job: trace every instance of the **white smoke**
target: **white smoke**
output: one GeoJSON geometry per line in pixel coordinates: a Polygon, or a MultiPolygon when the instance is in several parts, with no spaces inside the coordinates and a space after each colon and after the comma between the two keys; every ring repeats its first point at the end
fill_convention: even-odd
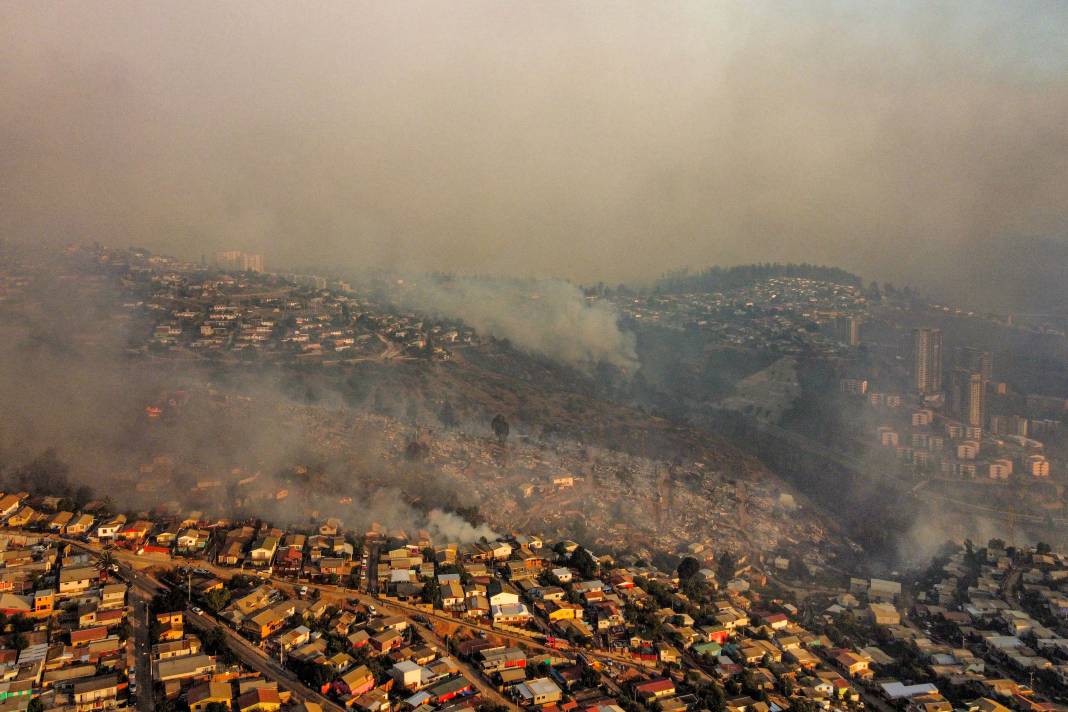
{"type": "Polygon", "coordinates": [[[485,524],[474,526],[457,515],[437,509],[431,509],[427,515],[427,528],[435,541],[462,544],[471,543],[484,538],[489,541],[495,540],[500,535],[485,524]]]}
{"type": "Polygon", "coordinates": [[[481,334],[507,340],[519,349],[573,366],[586,367],[600,363],[606,363],[628,370],[636,366],[635,336],[619,328],[617,312],[611,304],[603,301],[589,302],[575,285],[559,280],[542,280],[538,281],[460,278],[452,280],[420,282],[406,289],[400,298],[405,306],[442,318],[462,320],[481,334]]]}

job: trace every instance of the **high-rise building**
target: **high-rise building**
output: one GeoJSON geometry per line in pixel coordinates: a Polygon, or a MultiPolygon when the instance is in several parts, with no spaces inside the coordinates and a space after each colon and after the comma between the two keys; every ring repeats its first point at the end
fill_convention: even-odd
{"type": "Polygon", "coordinates": [[[992,355],[989,351],[985,351],[972,347],[962,347],[955,350],[955,360],[957,367],[962,368],[981,373],[985,382],[989,383],[992,378],[992,355]]]}
{"type": "Polygon", "coordinates": [[[243,271],[260,272],[264,272],[264,263],[263,256],[259,254],[244,253],[242,259],[242,267],[243,271]]]}
{"type": "Polygon", "coordinates": [[[216,252],[216,262],[221,269],[235,271],[239,271],[264,272],[264,263],[263,256],[259,254],[247,253],[237,250],[216,252]]]}
{"type": "Polygon", "coordinates": [[[948,398],[948,405],[951,413],[966,426],[980,429],[984,426],[986,382],[981,372],[960,368],[951,371],[948,398]]]}
{"type": "Polygon", "coordinates": [[[938,329],[918,328],[913,330],[913,372],[915,389],[922,394],[927,395],[938,393],[942,388],[942,332],[938,329]]]}
{"type": "Polygon", "coordinates": [[[836,340],[851,347],[859,346],[860,341],[859,331],[860,325],[860,319],[854,316],[842,316],[836,318],[834,322],[834,334],[836,340]]]}

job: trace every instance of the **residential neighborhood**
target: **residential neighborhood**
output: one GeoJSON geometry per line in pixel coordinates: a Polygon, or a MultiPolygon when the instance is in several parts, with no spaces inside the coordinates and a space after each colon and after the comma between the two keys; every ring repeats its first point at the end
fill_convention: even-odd
{"type": "Polygon", "coordinates": [[[58,501],[17,492],[0,496],[4,516],[0,576],[9,665],[0,709],[216,709],[354,709],[370,712],[509,709],[776,712],[812,709],[947,712],[951,710],[1045,712],[1059,709],[1068,659],[1068,555],[1047,546],[1015,550],[1000,541],[945,550],[915,582],[844,576],[838,588],[784,587],[782,561],[749,561],[707,551],[688,555],[674,572],[593,553],[572,540],[555,541],[519,532],[465,543],[435,541],[428,532],[351,531],[339,518],[300,528],[154,512],[111,513],[96,501],[57,519],[58,501]],[[91,525],[67,529],[89,516],[91,525]]]}

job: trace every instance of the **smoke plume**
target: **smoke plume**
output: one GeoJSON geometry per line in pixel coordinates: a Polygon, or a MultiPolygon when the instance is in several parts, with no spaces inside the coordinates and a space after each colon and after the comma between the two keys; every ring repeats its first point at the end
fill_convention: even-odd
{"type": "Polygon", "coordinates": [[[633,369],[637,363],[634,334],[621,330],[615,309],[606,301],[588,302],[578,288],[568,283],[556,280],[525,281],[460,278],[461,279],[421,281],[402,292],[400,299],[405,306],[442,318],[462,320],[481,334],[507,340],[520,349],[573,366],[584,367],[606,362],[623,369],[633,369]]]}
{"type": "Polygon", "coordinates": [[[495,540],[500,535],[487,525],[475,526],[456,515],[433,508],[427,515],[427,527],[435,541],[447,543],[452,542],[463,544],[475,542],[483,538],[490,541],[495,540]]]}

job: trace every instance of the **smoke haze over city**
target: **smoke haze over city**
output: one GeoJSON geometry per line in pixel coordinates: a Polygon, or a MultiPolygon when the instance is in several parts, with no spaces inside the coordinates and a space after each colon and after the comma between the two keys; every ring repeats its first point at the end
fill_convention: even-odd
{"type": "Polygon", "coordinates": [[[7,3],[0,10],[0,164],[4,173],[0,226],[9,239],[57,244],[84,239],[150,246],[193,258],[231,247],[264,253],[273,265],[454,271],[595,281],[649,280],[668,270],[763,260],[828,261],[876,279],[910,280],[962,295],[975,287],[962,260],[976,243],[1065,235],[1068,210],[1062,196],[1068,173],[1068,9],[1057,3],[579,3],[331,3],[311,9],[289,3],[7,3]]]}
{"type": "Polygon", "coordinates": [[[0,3],[0,705],[2,710],[483,712],[1068,712],[1068,2],[781,0],[414,1],[43,0],[0,3]]]}

